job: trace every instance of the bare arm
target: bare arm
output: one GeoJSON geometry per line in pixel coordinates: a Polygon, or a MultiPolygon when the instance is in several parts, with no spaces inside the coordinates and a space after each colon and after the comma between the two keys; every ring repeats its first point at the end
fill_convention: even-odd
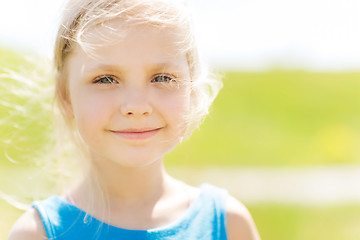
{"type": "Polygon", "coordinates": [[[9,240],[44,240],[48,239],[46,233],[39,215],[37,211],[33,208],[31,208],[20,217],[16,222],[12,228],[9,235],[9,240]]]}
{"type": "Polygon", "coordinates": [[[253,220],[249,212],[244,205],[231,196],[229,196],[227,200],[227,205],[226,209],[227,217],[227,221],[226,225],[228,238],[230,240],[260,240],[260,237],[253,220]]]}

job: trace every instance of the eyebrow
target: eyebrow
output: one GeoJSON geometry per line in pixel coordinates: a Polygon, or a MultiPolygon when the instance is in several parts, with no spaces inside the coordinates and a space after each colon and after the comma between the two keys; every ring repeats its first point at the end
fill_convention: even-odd
{"type": "Polygon", "coordinates": [[[160,63],[156,63],[149,65],[148,69],[151,70],[157,70],[165,68],[166,68],[182,69],[184,67],[180,65],[175,63],[169,62],[158,62],[160,63]]]}
{"type": "MultiPolygon", "coordinates": [[[[183,69],[183,66],[180,65],[172,62],[167,62],[159,62],[150,64],[146,66],[145,66],[147,71],[160,71],[164,69],[170,68],[171,69],[177,69],[177,72],[182,69],[183,69]]],[[[91,66],[91,67],[87,69],[85,68],[84,70],[88,73],[97,72],[95,71],[102,70],[111,71],[120,72],[118,73],[126,72],[122,67],[118,65],[104,64],[99,64],[97,65],[91,66]]]]}

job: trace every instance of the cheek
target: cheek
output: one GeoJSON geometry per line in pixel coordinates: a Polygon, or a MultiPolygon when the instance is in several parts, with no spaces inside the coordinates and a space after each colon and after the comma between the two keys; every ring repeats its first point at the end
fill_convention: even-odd
{"type": "Polygon", "coordinates": [[[161,107],[160,111],[165,119],[167,120],[170,127],[174,128],[174,130],[181,130],[186,129],[187,124],[188,124],[191,112],[190,109],[190,95],[185,92],[180,93],[176,93],[170,94],[165,98],[167,99],[162,98],[157,100],[162,104],[159,104],[161,107]]]}
{"type": "Polygon", "coordinates": [[[79,131],[82,135],[91,133],[95,130],[100,128],[104,128],[106,125],[106,121],[109,117],[110,111],[109,110],[113,108],[112,103],[107,95],[101,96],[98,94],[85,91],[80,91],[77,95],[73,97],[72,101],[75,120],[79,131]]]}

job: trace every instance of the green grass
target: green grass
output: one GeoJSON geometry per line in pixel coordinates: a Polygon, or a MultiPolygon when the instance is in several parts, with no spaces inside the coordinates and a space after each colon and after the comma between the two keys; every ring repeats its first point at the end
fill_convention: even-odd
{"type": "Polygon", "coordinates": [[[0,49],[0,124],[0,165],[9,164],[10,160],[18,161],[23,163],[36,157],[34,153],[39,154],[49,141],[53,127],[51,123],[51,116],[50,105],[52,93],[50,85],[51,81],[44,70],[37,66],[36,57],[31,57],[25,60],[20,53],[16,53],[6,50],[0,49]]]}
{"type": "Polygon", "coordinates": [[[265,166],[340,164],[359,163],[360,123],[360,73],[313,73],[298,71],[270,71],[258,73],[227,72],[225,76],[224,86],[213,106],[211,114],[200,129],[194,133],[191,139],[185,142],[169,155],[167,165],[189,165],[193,166],[216,165],[252,165],[265,166]]]}
{"type": "Polygon", "coordinates": [[[291,240],[317,239],[336,240],[344,239],[349,240],[358,240],[360,235],[360,230],[359,226],[360,222],[360,205],[356,204],[347,204],[334,206],[316,207],[292,206],[273,204],[262,204],[260,205],[248,205],[248,207],[253,216],[262,239],[291,240]]]}

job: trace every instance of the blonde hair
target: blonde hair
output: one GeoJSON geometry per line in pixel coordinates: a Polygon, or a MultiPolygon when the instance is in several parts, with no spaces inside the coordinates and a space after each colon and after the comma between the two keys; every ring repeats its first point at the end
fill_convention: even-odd
{"type": "MultiPolygon", "coordinates": [[[[207,114],[210,106],[222,86],[221,81],[211,76],[200,60],[196,44],[190,15],[182,2],[175,0],[101,0],[97,1],[91,0],[69,0],[63,16],[62,22],[56,38],[55,51],[56,84],[55,89],[55,99],[58,104],[66,123],[71,126],[71,119],[65,114],[66,110],[65,102],[69,100],[69,96],[67,86],[67,80],[65,63],[68,57],[77,45],[86,50],[90,50],[95,47],[86,41],[86,34],[95,27],[100,25],[104,25],[115,18],[120,20],[130,27],[136,25],[148,25],[158,28],[166,28],[173,31],[183,38],[178,44],[180,50],[186,54],[193,86],[193,109],[190,119],[190,134],[207,114]]],[[[110,40],[105,36],[101,36],[103,41],[110,40]]],[[[119,34],[112,31],[111,33],[119,34]]]]}

